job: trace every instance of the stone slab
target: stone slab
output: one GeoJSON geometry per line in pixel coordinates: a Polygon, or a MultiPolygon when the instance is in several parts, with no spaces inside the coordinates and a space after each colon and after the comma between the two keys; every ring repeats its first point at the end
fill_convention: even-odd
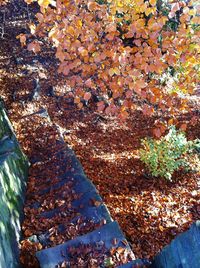
{"type": "Polygon", "coordinates": [[[177,236],[168,246],[164,247],[162,251],[157,255],[153,261],[152,265],[149,267],[154,268],[175,268],[179,267],[184,268],[199,268],[200,266],[200,221],[197,221],[197,222],[193,224],[189,230],[177,236]]]}
{"type": "Polygon", "coordinates": [[[128,245],[126,247],[122,241],[126,240],[125,239],[123,234],[121,231],[117,222],[111,222],[96,230],[85,235],[77,237],[77,238],[55,247],[36,252],[36,257],[37,257],[40,263],[40,267],[43,268],[55,268],[56,265],[65,260],[68,258],[67,253],[67,248],[70,246],[78,247],[81,244],[86,244],[102,242],[103,241],[106,248],[109,249],[113,246],[112,241],[115,237],[116,238],[118,242],[116,246],[117,247],[119,246],[128,248],[130,249],[128,245]],[[66,256],[64,258],[62,252],[66,252],[66,256]]]}
{"type": "MultiPolygon", "coordinates": [[[[87,223],[91,224],[92,221],[94,224],[98,224],[99,223],[103,220],[106,220],[106,223],[109,223],[113,221],[107,208],[105,205],[99,205],[101,206],[97,207],[88,208],[84,210],[80,211],[80,215],[76,217],[71,220],[71,223],[74,223],[76,226],[77,221],[80,217],[83,218],[84,218],[84,222],[87,226],[87,223]]],[[[37,235],[40,242],[43,246],[48,246],[48,244],[51,244],[49,238],[51,235],[49,231],[47,231],[39,235],[37,235]]],[[[64,234],[66,229],[66,228],[63,224],[59,224],[61,225],[58,225],[58,232],[64,234]]]]}
{"type": "Polygon", "coordinates": [[[145,268],[149,267],[150,263],[149,261],[140,259],[136,259],[136,260],[130,262],[126,264],[118,266],[117,268],[140,268],[147,267],[145,268]]]}

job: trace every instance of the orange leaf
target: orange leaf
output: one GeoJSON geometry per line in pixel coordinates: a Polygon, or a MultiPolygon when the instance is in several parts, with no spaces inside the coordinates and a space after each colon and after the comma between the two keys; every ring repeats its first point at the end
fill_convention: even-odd
{"type": "Polygon", "coordinates": [[[154,130],[153,128],[153,134],[156,136],[154,137],[160,138],[162,134],[161,133],[160,128],[155,128],[154,130]]]}
{"type": "Polygon", "coordinates": [[[86,92],[84,95],[84,99],[85,101],[89,101],[89,100],[91,97],[92,96],[90,92],[86,92]]]}
{"type": "Polygon", "coordinates": [[[153,114],[154,110],[153,108],[148,106],[149,105],[144,104],[143,109],[142,111],[144,115],[149,116],[153,114]]]}
{"type": "Polygon", "coordinates": [[[21,34],[16,37],[16,38],[20,40],[21,46],[25,46],[26,44],[26,35],[25,34],[21,34]]]}
{"type": "Polygon", "coordinates": [[[82,109],[83,105],[83,103],[81,102],[79,103],[77,104],[79,105],[77,105],[79,109],[82,109]]]}
{"type": "Polygon", "coordinates": [[[174,123],[174,119],[172,118],[168,120],[168,125],[173,125],[174,123]]]}
{"type": "Polygon", "coordinates": [[[36,41],[32,41],[34,42],[29,43],[27,47],[27,49],[30,51],[34,51],[32,52],[37,53],[41,51],[41,49],[40,44],[36,41]]]}
{"type": "Polygon", "coordinates": [[[182,131],[186,131],[187,127],[187,125],[188,124],[185,123],[181,124],[180,128],[182,131]]]}
{"type": "Polygon", "coordinates": [[[99,7],[98,3],[90,1],[91,2],[88,2],[87,6],[90,11],[95,11],[100,10],[100,5],[99,7]]]}
{"type": "Polygon", "coordinates": [[[80,98],[76,96],[74,100],[75,103],[78,104],[80,103],[80,98]]]}
{"type": "Polygon", "coordinates": [[[105,108],[105,103],[102,101],[101,101],[97,103],[98,108],[96,109],[100,112],[102,112],[105,108]]]}

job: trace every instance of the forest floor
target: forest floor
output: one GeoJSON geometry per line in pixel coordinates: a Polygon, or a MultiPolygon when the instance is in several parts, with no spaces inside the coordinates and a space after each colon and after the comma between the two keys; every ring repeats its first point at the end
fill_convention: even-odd
{"type": "MultiPolygon", "coordinates": [[[[73,148],[83,167],[86,174],[92,181],[98,189],[114,220],[118,221],[132,247],[133,251],[138,258],[152,258],[178,234],[188,229],[192,222],[200,218],[200,174],[177,172],[173,178],[173,182],[145,177],[144,167],[138,157],[138,151],[141,139],[147,136],[152,136],[153,125],[155,118],[144,117],[140,109],[136,110],[123,124],[112,118],[96,113],[94,106],[86,107],[82,110],[78,110],[71,99],[67,98],[67,89],[63,77],[56,72],[58,63],[55,59],[53,50],[47,47],[37,56],[21,47],[16,35],[26,30],[28,20],[24,20],[19,25],[8,23],[5,19],[4,26],[5,35],[0,37],[0,95],[5,101],[9,116],[13,125],[20,143],[24,151],[28,156],[31,162],[38,153],[39,148],[45,140],[49,139],[43,131],[42,125],[43,119],[36,114],[43,109],[48,112],[52,122],[57,126],[68,145],[73,148]],[[36,85],[40,88],[38,96],[33,96],[36,85]],[[35,119],[30,119],[35,112],[35,119]]],[[[192,108],[190,112],[177,115],[179,125],[195,117],[193,124],[189,124],[186,133],[188,139],[200,138],[199,95],[193,95],[192,108]]],[[[28,187],[32,189],[33,184],[31,170],[28,187]]],[[[8,6],[4,13],[8,14],[12,7],[8,6]]],[[[27,9],[23,10],[26,16],[27,9]]],[[[34,184],[35,191],[38,185],[34,184]]]]}

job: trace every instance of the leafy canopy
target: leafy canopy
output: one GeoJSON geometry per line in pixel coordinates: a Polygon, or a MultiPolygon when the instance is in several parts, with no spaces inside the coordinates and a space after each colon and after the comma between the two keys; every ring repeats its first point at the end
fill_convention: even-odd
{"type": "MultiPolygon", "coordinates": [[[[186,105],[184,94],[192,93],[199,81],[200,59],[199,31],[200,17],[200,5],[194,1],[130,0],[99,0],[95,1],[77,0],[24,0],[29,4],[37,1],[40,6],[40,12],[36,14],[37,24],[30,24],[31,34],[44,40],[48,39],[56,49],[56,56],[60,62],[58,71],[66,76],[66,83],[71,88],[75,103],[81,108],[84,101],[88,102],[94,96],[98,97],[97,108],[99,112],[103,111],[107,114],[118,115],[120,119],[125,119],[131,111],[135,109],[135,101],[141,103],[144,115],[152,115],[155,110],[169,111],[173,114],[178,109],[185,109],[186,105]],[[177,103],[176,98],[182,95],[177,103]]],[[[41,44],[37,39],[28,44],[28,49],[38,53],[41,49],[41,44]]],[[[26,38],[22,33],[19,37],[22,44],[26,45],[26,38]]]]}

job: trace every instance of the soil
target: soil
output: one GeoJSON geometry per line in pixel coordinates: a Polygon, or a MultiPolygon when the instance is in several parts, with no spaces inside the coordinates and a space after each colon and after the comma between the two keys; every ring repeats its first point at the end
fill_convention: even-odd
{"type": "MultiPolygon", "coordinates": [[[[0,95],[5,102],[11,120],[22,148],[32,163],[39,154],[44,159],[48,159],[47,151],[39,149],[46,147],[57,134],[53,130],[44,132],[44,120],[36,113],[43,109],[47,111],[54,125],[56,125],[68,145],[73,148],[81,162],[87,175],[93,182],[99,191],[114,220],[118,221],[137,258],[152,258],[178,234],[188,229],[192,223],[200,218],[200,173],[191,173],[177,172],[173,177],[173,183],[162,179],[150,178],[146,175],[146,171],[138,156],[138,151],[140,147],[141,139],[147,136],[152,136],[155,118],[144,117],[139,107],[124,123],[120,123],[114,118],[110,118],[104,115],[96,113],[94,105],[87,106],[82,110],[78,110],[71,99],[67,98],[68,90],[63,77],[56,72],[58,64],[54,56],[54,50],[46,46],[39,55],[35,55],[20,46],[19,40],[16,39],[16,35],[22,32],[26,32],[30,14],[36,10],[34,6],[27,12],[26,7],[20,11],[25,16],[19,24],[9,22],[11,6],[9,5],[4,8],[8,18],[3,24],[5,34],[0,37],[0,95]],[[39,85],[39,95],[34,98],[35,85],[39,85]],[[52,137],[47,136],[52,131],[52,137]]],[[[198,92],[191,99],[191,110],[177,115],[178,120],[177,125],[194,120],[188,126],[186,131],[188,139],[200,138],[199,97],[198,92]]],[[[27,195],[28,200],[34,183],[34,191],[41,187],[43,175],[40,179],[40,186],[33,182],[34,165],[30,171],[27,195]]],[[[34,221],[29,223],[30,230],[34,230],[35,226],[34,221]]],[[[42,175],[49,174],[48,166],[46,172],[42,175]]],[[[11,21],[17,20],[15,16],[11,21]]],[[[31,234],[27,233],[25,237],[31,234]]]]}

